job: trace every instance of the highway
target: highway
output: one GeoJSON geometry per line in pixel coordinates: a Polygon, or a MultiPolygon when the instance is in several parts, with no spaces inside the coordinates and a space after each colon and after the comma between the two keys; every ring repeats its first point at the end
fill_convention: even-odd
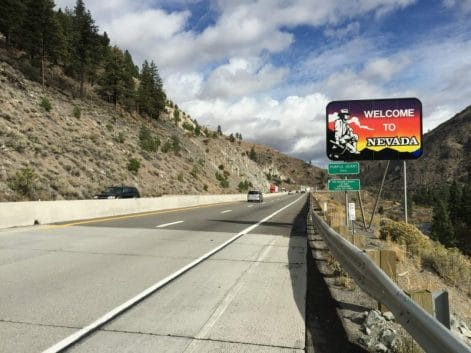
{"type": "Polygon", "coordinates": [[[70,223],[4,230],[0,231],[0,352],[197,352],[303,352],[305,343],[306,247],[305,230],[300,219],[305,217],[307,194],[295,194],[266,199],[264,203],[237,202],[70,223]]]}

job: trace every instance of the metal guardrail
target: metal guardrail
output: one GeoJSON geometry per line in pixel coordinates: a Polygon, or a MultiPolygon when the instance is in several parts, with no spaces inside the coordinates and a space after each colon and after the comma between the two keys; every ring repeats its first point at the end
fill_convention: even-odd
{"type": "Polygon", "coordinates": [[[386,305],[394,315],[397,322],[401,324],[427,353],[471,353],[470,348],[437,320],[418,305],[399,287],[370,259],[368,255],[353,245],[332,229],[311,208],[312,219],[318,230],[323,237],[326,244],[331,252],[344,269],[365,292],[378,301],[386,305]]]}

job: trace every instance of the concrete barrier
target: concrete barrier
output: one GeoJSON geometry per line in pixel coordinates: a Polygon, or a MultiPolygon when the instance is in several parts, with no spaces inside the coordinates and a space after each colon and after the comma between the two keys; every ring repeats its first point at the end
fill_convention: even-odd
{"type": "MultiPolygon", "coordinates": [[[[246,201],[246,194],[229,194],[227,195],[168,195],[156,198],[123,199],[83,200],[42,201],[22,202],[6,202],[0,203],[0,228],[6,228],[24,226],[30,226],[36,224],[47,224],[80,220],[103,217],[107,217],[146,212],[213,204],[240,201],[246,201]]],[[[279,193],[275,194],[265,194],[264,199],[284,195],[287,193],[279,193]]]]}

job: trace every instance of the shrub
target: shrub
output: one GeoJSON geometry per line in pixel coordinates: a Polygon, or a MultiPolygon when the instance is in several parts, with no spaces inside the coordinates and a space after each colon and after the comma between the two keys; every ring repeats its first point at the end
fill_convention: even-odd
{"type": "Polygon", "coordinates": [[[139,132],[139,145],[141,148],[143,150],[151,152],[155,152],[157,151],[159,146],[160,146],[160,140],[152,134],[151,130],[147,127],[143,125],[142,125],[139,132]]]}
{"type": "Polygon", "coordinates": [[[183,182],[184,181],[183,177],[183,173],[181,172],[180,172],[177,177],[177,179],[179,182],[183,182]]]}
{"type": "Polygon", "coordinates": [[[166,141],[164,145],[161,148],[161,152],[166,153],[167,153],[171,150],[172,146],[170,142],[171,141],[166,141]]]}
{"type": "Polygon", "coordinates": [[[180,120],[180,115],[178,110],[174,110],[174,119],[175,125],[179,125],[177,124],[179,123],[181,119],[180,120]]]}
{"type": "Polygon", "coordinates": [[[172,148],[175,154],[178,154],[180,152],[181,148],[180,144],[180,140],[177,135],[172,135],[171,140],[172,144],[172,148]]]}
{"type": "Polygon", "coordinates": [[[32,81],[40,82],[41,81],[41,77],[40,70],[32,65],[31,66],[30,60],[24,60],[20,61],[19,66],[20,71],[24,74],[26,78],[32,81]]]}
{"type": "Polygon", "coordinates": [[[238,191],[241,192],[248,191],[249,188],[253,187],[253,184],[250,182],[246,180],[245,181],[241,181],[238,186],[238,191]]]}
{"type": "Polygon", "coordinates": [[[190,174],[193,178],[197,178],[198,172],[199,174],[199,169],[198,165],[194,164],[196,165],[193,165],[192,172],[191,170],[190,174]]]}
{"type": "Polygon", "coordinates": [[[81,110],[78,106],[74,106],[73,111],[72,113],[74,117],[78,119],[81,118],[81,110]]]}
{"type": "Polygon", "coordinates": [[[52,105],[48,98],[46,97],[41,97],[40,103],[39,104],[46,112],[50,112],[52,109],[52,105]]]}
{"type": "Polygon", "coordinates": [[[125,134],[123,132],[119,132],[117,136],[115,136],[115,141],[119,143],[124,143],[125,139],[125,134]]]}
{"type": "Polygon", "coordinates": [[[205,191],[208,191],[208,185],[205,184],[203,187],[204,192],[205,191]]]}
{"type": "Polygon", "coordinates": [[[216,172],[215,174],[216,178],[219,182],[221,187],[226,188],[230,187],[229,186],[229,183],[225,176],[224,175],[219,173],[220,172],[216,172]]]}
{"type": "Polygon", "coordinates": [[[24,168],[17,171],[14,177],[9,180],[9,184],[10,188],[23,196],[29,197],[33,197],[34,188],[34,184],[38,177],[36,173],[33,169],[29,168],[24,168]]]}
{"type": "Polygon", "coordinates": [[[133,173],[133,174],[137,174],[141,166],[141,165],[140,161],[134,158],[133,158],[129,160],[127,167],[127,169],[133,173]]]}
{"type": "Polygon", "coordinates": [[[195,131],[194,130],[194,129],[193,125],[187,122],[184,122],[182,125],[183,129],[187,130],[191,132],[195,131]]]}

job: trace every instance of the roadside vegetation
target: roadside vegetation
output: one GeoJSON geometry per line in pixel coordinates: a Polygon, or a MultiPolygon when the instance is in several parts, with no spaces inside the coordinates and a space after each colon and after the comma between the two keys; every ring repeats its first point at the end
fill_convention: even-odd
{"type": "Polygon", "coordinates": [[[383,240],[390,240],[396,243],[405,245],[409,254],[417,258],[422,266],[428,266],[434,270],[438,275],[450,284],[455,286],[464,291],[467,295],[471,295],[471,264],[468,258],[464,255],[456,248],[447,248],[439,242],[429,238],[420,232],[415,226],[402,222],[398,222],[388,219],[383,219],[380,231],[380,238],[383,240]]]}

